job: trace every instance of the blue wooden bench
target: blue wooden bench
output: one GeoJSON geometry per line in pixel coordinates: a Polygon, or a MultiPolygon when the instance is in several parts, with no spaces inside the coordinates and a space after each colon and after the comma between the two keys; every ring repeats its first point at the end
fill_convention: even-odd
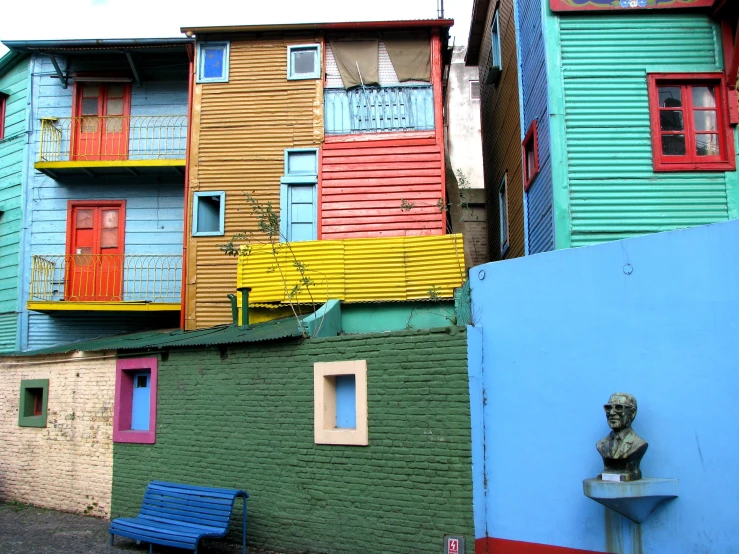
{"type": "Polygon", "coordinates": [[[111,545],[116,535],[127,537],[149,543],[151,553],[153,544],[158,544],[192,550],[197,554],[199,541],[203,538],[223,538],[227,531],[236,499],[242,496],[244,505],[243,516],[243,553],[246,554],[246,500],[249,496],[247,492],[240,490],[202,487],[157,481],[152,481],[147,487],[139,515],[134,518],[117,518],[110,523],[111,545]]]}

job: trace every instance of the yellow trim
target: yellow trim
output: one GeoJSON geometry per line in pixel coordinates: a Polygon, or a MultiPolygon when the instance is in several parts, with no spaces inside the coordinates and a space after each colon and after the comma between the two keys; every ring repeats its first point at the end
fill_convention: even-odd
{"type": "Polygon", "coordinates": [[[85,169],[104,168],[127,167],[185,167],[187,161],[184,159],[166,159],[144,160],[109,160],[105,161],[99,160],[65,161],[51,162],[36,162],[33,166],[37,169],[72,169],[76,168],[85,169]]]}
{"type": "Polygon", "coordinates": [[[29,301],[26,308],[33,311],[47,312],[45,311],[94,311],[117,312],[149,312],[180,311],[181,307],[180,303],[125,302],[81,302],[55,301],[45,302],[29,301]]]}

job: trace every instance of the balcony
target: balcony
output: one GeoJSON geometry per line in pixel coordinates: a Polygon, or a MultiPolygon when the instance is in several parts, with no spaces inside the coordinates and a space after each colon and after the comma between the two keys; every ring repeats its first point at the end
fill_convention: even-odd
{"type": "Polygon", "coordinates": [[[421,86],[359,87],[347,90],[341,89],[325,89],[324,94],[324,117],[326,134],[339,134],[412,131],[429,131],[434,129],[434,100],[432,87],[428,85],[421,86]]]}
{"type": "Polygon", "coordinates": [[[278,243],[275,253],[270,245],[251,245],[251,253],[239,257],[237,281],[239,287],[250,287],[249,299],[250,305],[284,305],[294,302],[309,304],[321,304],[332,298],[348,302],[368,302],[453,299],[455,288],[462,286],[466,277],[462,234],[445,235],[334,240],[278,243]],[[313,283],[310,287],[302,286],[304,276],[313,283]],[[300,274],[299,268],[304,268],[304,275],[300,274]]]}
{"type": "Polygon", "coordinates": [[[187,117],[183,115],[167,115],[163,116],[91,116],[41,119],[39,158],[34,167],[58,181],[67,178],[83,179],[110,178],[128,179],[132,177],[149,176],[182,181],[184,175],[187,135],[187,117]]]}
{"type": "Polygon", "coordinates": [[[182,255],[81,255],[37,255],[32,257],[29,310],[48,312],[53,311],[146,311],[180,311],[182,268],[182,255]]]}

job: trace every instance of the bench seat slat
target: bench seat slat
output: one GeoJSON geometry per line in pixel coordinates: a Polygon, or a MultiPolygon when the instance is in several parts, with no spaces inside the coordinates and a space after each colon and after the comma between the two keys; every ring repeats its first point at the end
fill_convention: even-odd
{"type": "Polygon", "coordinates": [[[151,543],[196,550],[201,538],[225,538],[229,526],[236,498],[244,498],[244,542],[246,538],[246,499],[250,496],[245,491],[237,490],[184,485],[157,481],[152,481],[147,487],[139,516],[135,518],[118,518],[112,521],[109,528],[109,533],[114,536],[119,535],[151,543]]]}

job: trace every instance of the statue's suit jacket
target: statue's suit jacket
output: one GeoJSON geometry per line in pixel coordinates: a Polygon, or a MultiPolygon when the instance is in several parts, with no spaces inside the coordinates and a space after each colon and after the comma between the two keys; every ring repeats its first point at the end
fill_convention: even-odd
{"type": "Polygon", "coordinates": [[[597,449],[603,458],[616,459],[624,459],[630,456],[647,443],[630,428],[623,430],[616,432],[612,431],[609,435],[597,442],[597,449]],[[620,441],[614,441],[615,435],[620,436],[620,441]]]}

